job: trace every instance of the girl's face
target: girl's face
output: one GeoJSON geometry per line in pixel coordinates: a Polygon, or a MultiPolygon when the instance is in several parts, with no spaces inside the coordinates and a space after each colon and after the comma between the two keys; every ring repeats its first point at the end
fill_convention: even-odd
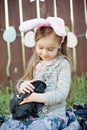
{"type": "Polygon", "coordinates": [[[38,56],[44,61],[49,61],[57,57],[58,53],[58,50],[59,46],[58,41],[55,39],[53,34],[51,34],[51,35],[43,37],[44,38],[39,39],[36,43],[36,51],[38,56]]]}

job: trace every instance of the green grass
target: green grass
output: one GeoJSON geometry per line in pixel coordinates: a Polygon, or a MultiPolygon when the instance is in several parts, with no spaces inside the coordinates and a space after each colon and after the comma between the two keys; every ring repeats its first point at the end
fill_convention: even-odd
{"type": "MultiPolygon", "coordinates": [[[[83,74],[81,77],[75,76],[74,77],[74,78],[72,82],[71,88],[71,92],[67,100],[68,104],[67,102],[67,107],[71,107],[74,103],[78,104],[82,104],[87,103],[87,73],[83,74]]],[[[10,86],[12,87],[4,87],[4,85],[0,91],[0,115],[8,115],[10,112],[9,108],[10,100],[13,96],[14,95],[14,91],[12,85],[10,86]]]]}
{"type": "Polygon", "coordinates": [[[71,91],[69,96],[67,100],[68,104],[67,105],[68,107],[75,103],[76,104],[81,104],[79,105],[86,103],[87,103],[87,71],[86,73],[81,76],[82,77],[75,76],[73,80],[72,79],[71,91]]]}
{"type": "Polygon", "coordinates": [[[13,88],[11,87],[3,87],[0,91],[0,115],[8,115],[10,113],[9,104],[10,106],[10,101],[14,94],[13,92],[13,88]]]}

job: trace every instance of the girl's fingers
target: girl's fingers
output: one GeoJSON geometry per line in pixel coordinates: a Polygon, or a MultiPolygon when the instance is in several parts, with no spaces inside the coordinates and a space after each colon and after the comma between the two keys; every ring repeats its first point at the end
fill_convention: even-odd
{"type": "Polygon", "coordinates": [[[34,87],[31,83],[34,81],[28,82],[27,80],[27,85],[33,89],[34,89],[34,87]]]}
{"type": "Polygon", "coordinates": [[[31,81],[25,81],[25,82],[21,84],[20,89],[21,92],[23,93],[28,92],[29,93],[34,91],[34,86],[29,82],[31,81]]]}
{"type": "Polygon", "coordinates": [[[26,93],[30,93],[30,90],[24,87],[25,88],[20,88],[20,91],[23,93],[28,92],[26,93]]]}

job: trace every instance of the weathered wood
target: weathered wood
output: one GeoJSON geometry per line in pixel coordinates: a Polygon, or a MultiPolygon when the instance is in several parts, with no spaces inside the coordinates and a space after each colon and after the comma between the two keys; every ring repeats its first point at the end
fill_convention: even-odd
{"type": "MultiPolygon", "coordinates": [[[[0,23],[0,83],[5,83],[5,85],[9,85],[9,80],[10,78],[13,82],[14,83],[22,76],[24,72],[23,63],[23,59],[22,48],[21,37],[18,35],[17,36],[16,40],[12,43],[10,44],[11,52],[11,62],[9,70],[10,70],[10,77],[7,77],[6,72],[6,68],[8,60],[7,51],[7,43],[3,40],[2,36],[5,29],[5,18],[4,1],[2,0],[0,0],[0,18],[1,16],[0,23]]],[[[86,30],[85,16],[84,11],[84,1],[82,0],[73,0],[73,4],[74,20],[74,30],[76,35],[85,34],[86,30]]],[[[78,45],[76,48],[77,69],[77,74],[80,75],[86,71],[87,71],[87,57],[86,59],[87,53],[87,41],[85,37],[85,36],[81,37],[78,37],[78,45]]],[[[8,0],[8,4],[9,22],[9,26],[13,26],[16,30],[17,34],[19,34],[20,34],[20,32],[18,28],[20,24],[19,9],[19,1],[17,0],[11,1],[13,0],[8,0]]],[[[70,28],[70,31],[72,31],[71,17],[70,10],[71,12],[70,5],[70,0],[56,0],[57,14],[57,15],[65,20],[65,24],[70,28]]],[[[28,20],[32,18],[36,18],[37,16],[37,12],[36,1],[32,2],[31,2],[28,0],[22,0],[23,16],[23,21],[28,20]]],[[[45,0],[44,2],[40,1],[40,17],[46,18],[46,17],[50,16],[54,16],[54,4],[53,0],[45,0]]],[[[30,48],[24,47],[25,51],[25,61],[27,66],[28,61],[30,58],[32,54],[32,48],[30,48]]],[[[72,54],[72,49],[71,51],[71,56],[72,54]]],[[[87,2],[87,0],[86,0],[86,4],[87,2]]]]}
{"type": "Polygon", "coordinates": [[[8,85],[9,84],[8,81],[8,77],[6,76],[6,72],[7,58],[8,58],[7,55],[7,44],[5,42],[2,37],[3,35],[4,29],[5,31],[5,14],[4,5],[4,1],[2,0],[0,2],[0,16],[1,18],[0,23],[0,27],[2,30],[0,32],[0,83],[7,84],[8,85]]]}
{"type": "MultiPolygon", "coordinates": [[[[77,36],[81,34],[85,34],[86,30],[85,16],[84,9],[84,1],[74,0],[73,5],[74,3],[73,7],[74,5],[74,24],[75,28],[74,26],[75,33],[77,36]]],[[[87,41],[85,37],[85,36],[81,37],[78,37],[78,44],[76,52],[77,52],[77,58],[76,56],[77,60],[77,74],[80,75],[86,71],[87,71],[87,57],[86,59],[87,53],[87,41]]]]}

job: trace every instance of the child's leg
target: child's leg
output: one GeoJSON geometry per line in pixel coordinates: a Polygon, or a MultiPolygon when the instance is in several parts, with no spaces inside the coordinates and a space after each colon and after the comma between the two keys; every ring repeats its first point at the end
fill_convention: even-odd
{"type": "Polygon", "coordinates": [[[61,129],[65,127],[64,120],[61,119],[55,116],[46,116],[41,118],[40,118],[34,121],[33,122],[32,124],[28,126],[28,130],[57,130],[61,129]]]}
{"type": "Polygon", "coordinates": [[[0,129],[1,130],[58,130],[62,128],[64,124],[64,121],[61,119],[57,117],[51,116],[47,116],[45,117],[39,118],[36,120],[35,120],[31,123],[30,124],[30,120],[28,120],[24,123],[16,120],[10,119],[8,121],[4,122],[0,129]]]}
{"type": "Polygon", "coordinates": [[[11,118],[5,122],[4,122],[0,128],[0,130],[79,130],[80,127],[78,122],[73,112],[69,111],[69,112],[67,111],[66,117],[66,121],[65,121],[62,119],[58,117],[54,116],[47,116],[40,118],[37,119],[33,121],[32,119],[27,119],[25,123],[24,121],[24,123],[20,121],[14,120],[11,118]]]}

